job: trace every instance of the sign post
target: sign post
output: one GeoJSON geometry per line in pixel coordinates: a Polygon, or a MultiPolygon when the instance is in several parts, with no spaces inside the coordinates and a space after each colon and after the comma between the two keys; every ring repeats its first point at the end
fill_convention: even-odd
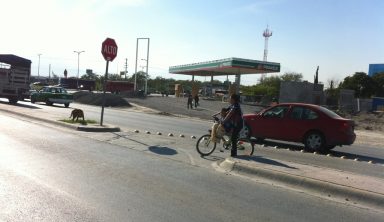
{"type": "Polygon", "coordinates": [[[117,50],[118,48],[116,43],[114,39],[108,38],[102,43],[102,47],[101,52],[103,56],[106,61],[106,70],[104,79],[103,84],[103,89],[102,108],[101,113],[100,126],[104,125],[103,124],[103,120],[105,103],[106,85],[106,83],[108,79],[108,72],[109,62],[114,60],[117,55],[117,50]]]}

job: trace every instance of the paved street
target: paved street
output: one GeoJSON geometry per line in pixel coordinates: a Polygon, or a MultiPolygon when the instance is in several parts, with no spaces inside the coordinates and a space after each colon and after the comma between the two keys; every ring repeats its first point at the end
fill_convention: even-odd
{"type": "MultiPolygon", "coordinates": [[[[322,166],[384,178],[383,168],[384,160],[384,147],[373,147],[358,145],[339,147],[332,152],[333,157],[321,156],[305,153],[297,152],[303,147],[300,145],[291,145],[284,143],[268,142],[266,148],[259,148],[254,155],[263,155],[279,159],[307,164],[322,166]],[[283,149],[274,149],[275,146],[279,148],[291,148],[294,152],[283,149]],[[350,160],[340,159],[341,155],[345,157],[350,160]],[[360,159],[359,163],[352,160],[356,158],[360,159]],[[370,160],[377,164],[367,164],[370,160]]],[[[206,133],[210,126],[211,122],[187,118],[177,118],[160,115],[137,112],[130,109],[117,109],[107,108],[105,112],[105,122],[121,127],[126,132],[132,131],[132,129],[138,129],[142,132],[149,129],[152,133],[161,132],[164,134],[173,133],[177,136],[182,133],[186,135],[187,139],[191,135],[199,136],[206,133]]],[[[6,109],[17,109],[22,112],[26,112],[39,113],[39,116],[53,117],[55,120],[68,118],[70,113],[71,109],[67,109],[62,106],[47,106],[44,104],[32,104],[28,102],[21,102],[16,106],[10,106],[3,101],[0,106],[6,109]]],[[[100,107],[91,106],[74,103],[71,107],[84,109],[86,118],[90,119],[99,120],[100,116],[100,107]]],[[[191,151],[192,155],[196,153],[194,150],[195,140],[190,140],[185,143],[181,144],[182,147],[189,147],[185,149],[191,151]]]]}
{"type": "Polygon", "coordinates": [[[302,193],[288,190],[221,173],[205,167],[194,166],[188,163],[167,158],[160,152],[154,152],[155,148],[147,147],[147,151],[140,151],[83,137],[74,131],[21,120],[2,114],[0,118],[0,188],[0,221],[327,221],[380,221],[382,217],[377,212],[323,199],[302,193]]]}

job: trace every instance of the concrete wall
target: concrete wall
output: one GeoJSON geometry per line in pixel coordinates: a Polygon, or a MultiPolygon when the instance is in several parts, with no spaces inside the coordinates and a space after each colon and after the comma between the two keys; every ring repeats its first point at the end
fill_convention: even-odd
{"type": "Polygon", "coordinates": [[[366,112],[368,111],[372,111],[372,99],[356,99],[356,104],[358,104],[359,102],[360,108],[359,106],[360,110],[357,109],[356,111],[366,112]]]}
{"type": "Polygon", "coordinates": [[[325,99],[323,91],[323,85],[321,84],[315,84],[307,82],[281,82],[280,89],[279,102],[282,103],[296,103],[294,102],[302,103],[306,103],[322,105],[325,101],[325,99]]]}
{"type": "Polygon", "coordinates": [[[342,110],[352,112],[364,112],[371,111],[372,109],[372,99],[356,99],[354,95],[355,91],[354,90],[350,90],[342,89],[340,92],[339,105],[339,109],[342,110]]]}
{"type": "Polygon", "coordinates": [[[353,90],[341,89],[340,91],[339,104],[339,108],[340,110],[349,111],[355,111],[357,110],[355,96],[354,97],[355,91],[353,90]]]}

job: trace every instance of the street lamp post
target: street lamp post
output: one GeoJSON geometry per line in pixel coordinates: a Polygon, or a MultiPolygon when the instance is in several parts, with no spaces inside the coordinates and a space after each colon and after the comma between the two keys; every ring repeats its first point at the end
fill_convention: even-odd
{"type": "MultiPolygon", "coordinates": [[[[147,74],[148,72],[148,68],[149,52],[150,38],[137,38],[136,50],[136,54],[135,69],[135,76],[134,89],[135,93],[137,89],[137,68],[138,52],[138,48],[139,40],[147,40],[147,60],[146,58],[147,64],[147,74]]],[[[146,91],[146,86],[145,89],[146,91]]]]}
{"type": "MultiPolygon", "coordinates": [[[[43,54],[39,53],[38,56],[39,57],[38,64],[38,79],[39,79],[39,75],[40,65],[40,56],[43,54]]],[[[39,80],[39,81],[40,81],[41,80],[39,80]]]]}
{"type": "Polygon", "coordinates": [[[77,89],[79,89],[79,58],[81,53],[86,52],[84,51],[74,51],[74,53],[77,53],[78,57],[78,62],[77,77],[77,89]]]}

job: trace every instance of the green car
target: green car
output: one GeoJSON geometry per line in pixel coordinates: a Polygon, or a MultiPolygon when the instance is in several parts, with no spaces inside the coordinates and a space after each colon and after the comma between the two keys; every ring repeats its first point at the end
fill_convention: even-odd
{"type": "Polygon", "coordinates": [[[69,103],[73,102],[73,95],[69,94],[64,88],[56,86],[44,86],[41,90],[37,92],[33,92],[30,97],[31,103],[40,102],[44,102],[48,105],[53,105],[54,103],[63,104],[64,104],[65,107],[69,107],[69,103]]]}

